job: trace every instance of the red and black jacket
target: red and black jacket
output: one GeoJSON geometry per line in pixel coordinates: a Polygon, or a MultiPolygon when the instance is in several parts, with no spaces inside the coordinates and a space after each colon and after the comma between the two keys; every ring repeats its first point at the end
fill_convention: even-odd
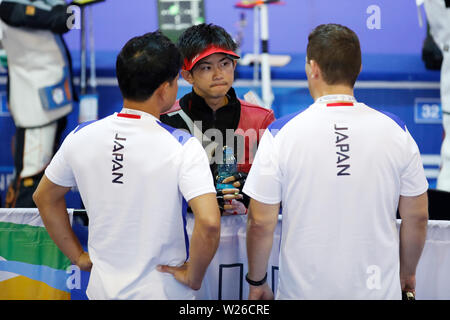
{"type": "MultiPolygon", "coordinates": [[[[228,104],[222,107],[215,112],[208,106],[203,98],[199,96],[193,91],[186,95],[176,102],[174,106],[160,117],[162,122],[178,129],[184,129],[193,134],[188,124],[183,116],[187,115],[191,122],[201,121],[201,128],[198,127],[206,137],[209,129],[218,129],[222,133],[222,137],[226,140],[228,128],[234,130],[234,146],[236,143],[237,139],[244,139],[245,159],[237,159],[238,163],[238,171],[248,173],[254,158],[259,141],[268,125],[272,123],[275,119],[273,111],[247,102],[237,98],[234,89],[232,88],[227,92],[228,104]],[[184,113],[182,117],[180,111],[184,113]]],[[[215,164],[211,164],[211,169],[214,176],[215,170],[215,164]]],[[[226,145],[228,141],[223,141],[223,145],[226,145]]]]}

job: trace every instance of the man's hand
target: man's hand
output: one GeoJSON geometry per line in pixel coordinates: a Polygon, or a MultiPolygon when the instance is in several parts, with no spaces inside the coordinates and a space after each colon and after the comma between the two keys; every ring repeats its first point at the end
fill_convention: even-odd
{"type": "Polygon", "coordinates": [[[234,213],[230,211],[234,210],[233,201],[238,200],[243,199],[243,195],[239,193],[239,189],[220,189],[222,190],[217,190],[217,199],[219,207],[223,215],[229,215],[234,213]]]}
{"type": "Polygon", "coordinates": [[[244,185],[247,177],[248,175],[247,173],[239,172],[234,175],[226,178],[221,182],[226,184],[228,183],[232,183],[234,187],[238,188],[240,191],[241,192],[244,185]]]}
{"type": "Polygon", "coordinates": [[[411,292],[415,294],[415,288],[416,282],[415,275],[405,276],[406,275],[401,275],[400,279],[401,283],[401,290],[407,292],[411,292]]]}
{"type": "Polygon", "coordinates": [[[264,284],[260,286],[255,286],[249,285],[249,295],[248,300],[272,300],[274,299],[274,295],[271,289],[266,282],[265,284],[264,284]]]}
{"type": "Polygon", "coordinates": [[[248,201],[245,201],[244,196],[241,192],[248,174],[241,172],[239,172],[234,175],[226,178],[220,183],[231,184],[236,188],[232,189],[223,189],[217,191],[217,197],[219,205],[223,215],[227,215],[246,214],[247,212],[248,201]]]}
{"type": "Polygon", "coordinates": [[[188,204],[192,208],[194,216],[194,225],[193,232],[191,237],[189,255],[189,261],[180,266],[157,265],[158,271],[172,274],[177,281],[195,290],[199,290],[206,271],[217,250],[220,239],[220,213],[214,193],[209,193],[191,199],[188,204]]]}
{"type": "Polygon", "coordinates": [[[157,270],[164,273],[169,273],[173,275],[176,280],[194,290],[199,290],[201,287],[201,283],[193,283],[193,282],[189,277],[189,262],[187,262],[181,266],[178,267],[165,265],[159,265],[157,266],[157,270]]]}
{"type": "Polygon", "coordinates": [[[83,251],[76,261],[75,264],[81,269],[79,270],[90,272],[92,267],[92,263],[89,256],[88,252],[83,251]]]}

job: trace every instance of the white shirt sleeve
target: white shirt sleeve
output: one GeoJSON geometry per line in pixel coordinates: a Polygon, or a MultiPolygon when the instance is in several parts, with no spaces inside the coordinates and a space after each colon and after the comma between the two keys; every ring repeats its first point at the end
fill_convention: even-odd
{"type": "Polygon", "coordinates": [[[66,150],[70,145],[70,137],[71,133],[65,140],[51,161],[49,165],[45,170],[45,174],[49,180],[56,184],[60,186],[67,187],[71,187],[76,186],[76,181],[72,169],[66,159],[66,150]]]}
{"type": "Polygon", "coordinates": [[[209,193],[216,193],[214,182],[210,169],[208,158],[202,146],[196,138],[192,137],[184,144],[180,160],[179,183],[179,187],[180,191],[187,202],[198,196],[209,193]]]}
{"type": "Polygon", "coordinates": [[[421,194],[427,191],[428,187],[428,183],[425,174],[422,161],[418,147],[416,143],[408,131],[407,132],[406,158],[405,160],[407,164],[405,168],[401,174],[401,180],[400,195],[405,196],[416,196],[421,194]]]}
{"type": "Polygon", "coordinates": [[[282,198],[282,178],[279,161],[279,156],[273,135],[270,130],[266,130],[261,140],[253,163],[245,184],[243,190],[243,192],[252,198],[260,202],[268,204],[277,204],[281,202],[282,198]]]}

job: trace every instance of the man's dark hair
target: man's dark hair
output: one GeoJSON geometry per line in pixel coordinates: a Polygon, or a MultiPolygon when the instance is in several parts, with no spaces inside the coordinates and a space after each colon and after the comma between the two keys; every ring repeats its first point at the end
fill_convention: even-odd
{"type": "Polygon", "coordinates": [[[361,52],[359,39],[355,33],[350,29],[344,26],[337,24],[324,24],[316,27],[309,35],[307,49],[307,59],[316,61],[321,69],[325,82],[330,85],[341,84],[345,84],[353,87],[360,72],[361,64],[361,52]]]}
{"type": "Polygon", "coordinates": [[[116,72],[120,90],[124,98],[134,101],[141,102],[147,100],[161,84],[167,81],[173,81],[179,73],[182,63],[181,54],[174,44],[165,36],[161,32],[157,31],[133,38],[127,42],[117,57],[116,66],[116,72]]]}
{"type": "Polygon", "coordinates": [[[213,45],[226,50],[233,51],[237,50],[237,45],[230,35],[222,27],[212,24],[204,24],[195,25],[185,30],[179,38],[177,45],[183,56],[183,58],[190,60],[195,56],[205,50],[208,46],[213,45]]]}

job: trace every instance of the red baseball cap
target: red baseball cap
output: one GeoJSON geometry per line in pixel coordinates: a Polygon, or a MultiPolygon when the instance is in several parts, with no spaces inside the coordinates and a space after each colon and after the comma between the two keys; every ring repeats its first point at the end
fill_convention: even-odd
{"type": "Polygon", "coordinates": [[[234,59],[238,59],[241,57],[234,52],[229,50],[228,50],[212,45],[207,47],[204,51],[200,53],[195,56],[189,61],[185,58],[183,63],[182,70],[190,71],[194,66],[197,62],[206,57],[215,53],[221,53],[229,55],[229,56],[234,59]]]}

